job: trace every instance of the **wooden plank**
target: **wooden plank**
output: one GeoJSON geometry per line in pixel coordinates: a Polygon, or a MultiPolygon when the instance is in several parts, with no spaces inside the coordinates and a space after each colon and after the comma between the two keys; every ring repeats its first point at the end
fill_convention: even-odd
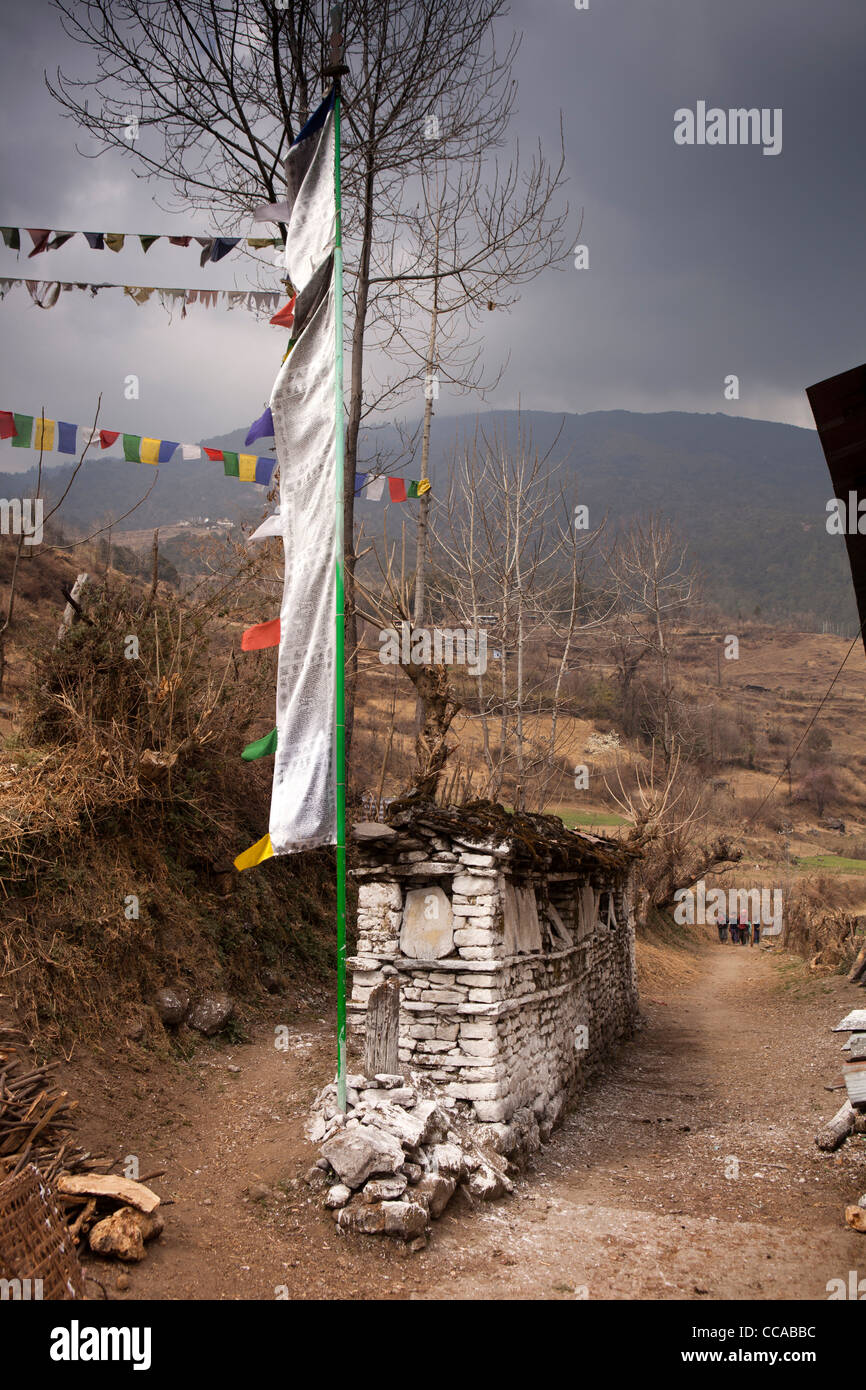
{"type": "Polygon", "coordinates": [[[369,1078],[382,1073],[395,1074],[399,1072],[399,1023],[400,989],[397,979],[387,979],[373,989],[367,1004],[365,1034],[365,1073],[369,1078]]]}
{"type": "Polygon", "coordinates": [[[852,1010],[832,1031],[837,1032],[844,1031],[855,1032],[866,1031],[866,1009],[861,1009],[857,1010],[852,1010]]]}
{"type": "Polygon", "coordinates": [[[852,1104],[866,1104],[866,1061],[844,1062],[843,1073],[849,1100],[852,1104]]]}
{"type": "Polygon", "coordinates": [[[112,1175],[82,1174],[84,1175],[60,1176],[56,1185],[59,1192],[71,1195],[84,1194],[97,1197],[102,1196],[112,1198],[148,1213],[152,1212],[160,1204],[160,1199],[153,1191],[142,1184],[128,1179],[112,1175]]]}

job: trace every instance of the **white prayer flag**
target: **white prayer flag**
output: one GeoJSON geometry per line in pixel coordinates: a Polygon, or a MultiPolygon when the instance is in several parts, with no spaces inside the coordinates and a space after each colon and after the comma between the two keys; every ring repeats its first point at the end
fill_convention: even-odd
{"type": "Polygon", "coordinates": [[[381,500],[385,485],[386,479],[384,475],[380,475],[367,481],[362,491],[362,495],[365,500],[376,501],[381,500]]]}
{"type": "Polygon", "coordinates": [[[269,829],[273,854],[289,853],[336,842],[335,590],[336,392],[336,340],[333,259],[336,220],[334,96],[321,104],[290,150],[286,172],[291,204],[285,252],[286,269],[304,312],[295,321],[297,341],[280,369],[270,400],[280,478],[280,519],[285,558],[277,684],[277,735],[269,829]]]}

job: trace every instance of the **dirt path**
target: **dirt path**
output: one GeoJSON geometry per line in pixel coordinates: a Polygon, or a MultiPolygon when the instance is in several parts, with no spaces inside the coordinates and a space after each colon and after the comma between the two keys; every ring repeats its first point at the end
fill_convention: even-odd
{"type": "Polygon", "coordinates": [[[388,1241],[339,1237],[303,1179],[315,1155],[301,1134],[309,1099],[332,1071],[332,1025],[317,1019],[291,1031],[289,1052],[276,1050],[271,1032],[233,1050],[213,1047],[202,1061],[142,1079],[140,1102],[119,1118],[108,1078],[102,1120],[139,1157],[142,1173],[164,1164],[169,1172],[153,1185],[168,1198],[165,1233],[143,1265],[133,1268],[129,1293],[114,1292],[115,1266],[97,1266],[111,1296],[130,1298],[653,1298],[824,1299],[827,1281],[866,1265],[866,1242],[842,1222],[843,1206],[866,1188],[866,1141],[849,1142],[839,1155],[820,1155],[812,1142],[816,1128],[842,1101],[824,1087],[839,1070],[839,1041],[827,1031],[863,994],[840,980],[809,981],[801,964],[749,948],[708,947],[698,980],[666,1000],[643,1000],[647,1026],[617,1057],[505,1202],[471,1211],[460,1197],[436,1224],[428,1251],[412,1256],[388,1241]]]}

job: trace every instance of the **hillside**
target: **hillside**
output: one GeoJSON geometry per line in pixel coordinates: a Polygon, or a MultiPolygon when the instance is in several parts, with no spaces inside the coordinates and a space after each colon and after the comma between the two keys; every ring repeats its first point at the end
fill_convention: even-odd
{"type": "MultiPolygon", "coordinates": [[[[821,630],[824,622],[853,633],[857,626],[843,539],[826,535],[825,506],[832,490],[816,433],[792,426],[731,416],[668,412],[649,414],[615,411],[562,415],[546,412],[525,412],[521,418],[539,451],[562,465],[562,479],[589,507],[592,526],[607,516],[611,528],[660,509],[690,536],[695,556],[706,575],[705,598],[734,616],[794,621],[802,628],[821,630]]],[[[223,477],[220,465],[204,461],[162,465],[154,491],[127,524],[141,530],[203,516],[251,521],[259,519],[266,504],[264,489],[223,477]]],[[[89,459],[63,505],[62,526],[77,535],[129,510],[143,495],[153,480],[147,469],[115,458],[89,459]]],[[[431,467],[434,491],[442,496],[447,486],[450,458],[475,427],[475,417],[439,417],[434,420],[431,467]]],[[[400,436],[394,424],[365,430],[362,440],[362,459],[400,456],[400,436]]],[[[478,417],[488,438],[498,431],[513,439],[519,422],[516,412],[490,411],[478,417]]],[[[0,475],[0,495],[16,496],[34,485],[35,471],[0,475]]],[[[48,470],[47,494],[56,496],[70,468],[64,466],[48,470]]],[[[369,531],[383,504],[359,501],[357,511],[369,531]]],[[[242,448],[245,428],[207,442],[217,447],[242,448]]],[[[401,460],[393,470],[404,476],[418,475],[418,457],[401,460]]]]}

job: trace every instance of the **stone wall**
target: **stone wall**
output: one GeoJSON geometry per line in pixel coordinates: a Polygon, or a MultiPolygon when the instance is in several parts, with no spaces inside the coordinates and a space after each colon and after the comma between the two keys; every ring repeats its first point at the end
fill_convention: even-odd
{"type": "Polygon", "coordinates": [[[365,824],[354,828],[359,851],[358,947],[354,958],[349,1027],[356,1036],[364,1032],[366,1003],[373,988],[390,975],[400,978],[400,1064],[427,1078],[486,1127],[500,1153],[530,1150],[547,1138],[570,1095],[576,1092],[611,1046],[632,1032],[637,1013],[629,855],[614,842],[566,831],[555,818],[498,816],[493,826],[465,824],[458,813],[430,807],[403,813],[393,825],[365,824]]]}

